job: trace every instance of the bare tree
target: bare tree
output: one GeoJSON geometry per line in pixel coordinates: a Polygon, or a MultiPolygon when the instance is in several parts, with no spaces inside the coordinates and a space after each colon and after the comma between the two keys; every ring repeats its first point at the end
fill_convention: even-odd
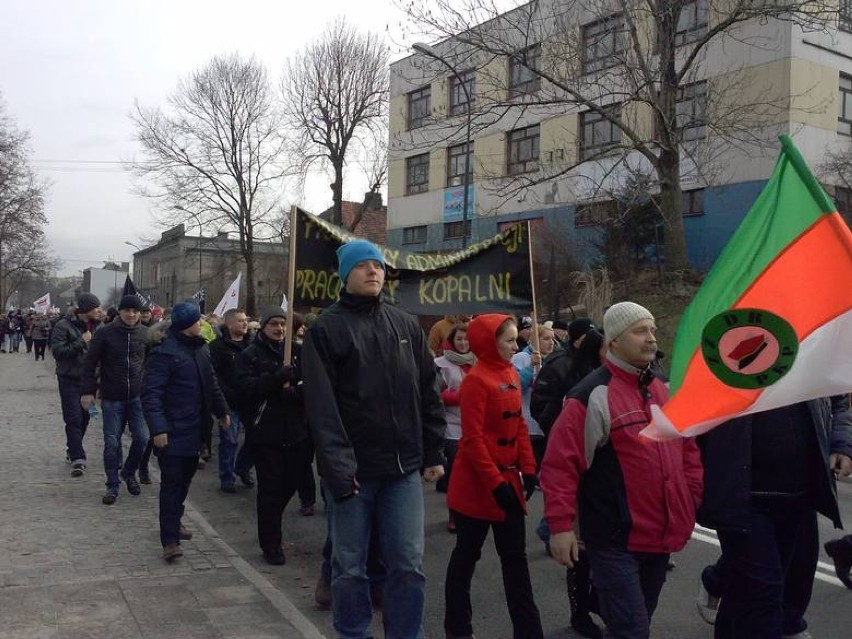
{"type": "Polygon", "coordinates": [[[665,240],[667,270],[679,270],[688,266],[681,207],[681,177],[685,166],[696,175],[724,164],[733,147],[749,150],[774,142],[773,117],[791,107],[817,109],[825,105],[806,103],[807,91],[797,101],[740,61],[732,61],[724,48],[734,46],[744,50],[775,47],[767,22],[791,21],[807,29],[824,29],[837,18],[836,3],[825,0],[534,0],[509,11],[490,0],[403,2],[415,30],[412,36],[441,38],[442,53],[461,68],[478,68],[477,82],[488,85],[477,95],[476,108],[482,129],[500,122],[517,123],[530,111],[548,116],[569,112],[598,122],[578,134],[576,158],[570,152],[541,161],[540,171],[507,178],[495,175],[492,182],[509,194],[543,182],[564,180],[573,185],[586,178],[600,183],[622,165],[650,176],[658,196],[665,240]],[[708,88],[708,61],[711,57],[716,69],[711,92],[708,88]],[[756,29],[743,28],[750,20],[756,29]]]}
{"type": "Polygon", "coordinates": [[[275,106],[266,69],[257,60],[233,54],[215,58],[181,82],[169,100],[168,112],[156,108],[144,108],[137,103],[132,117],[143,158],[132,166],[135,175],[143,181],[142,193],[160,202],[165,221],[172,223],[194,220],[199,227],[220,230],[235,230],[238,234],[241,255],[246,265],[246,306],[248,314],[256,314],[255,243],[275,234],[269,226],[275,215],[275,203],[286,173],[283,163],[284,147],[280,115],[275,106]]]}
{"type": "Polygon", "coordinates": [[[379,36],[372,33],[363,34],[341,19],[331,25],[317,41],[307,46],[302,53],[288,60],[281,88],[287,124],[300,135],[293,152],[298,156],[305,171],[317,161],[330,166],[334,176],[331,186],[333,203],[332,224],[342,225],[343,175],[348,155],[354,145],[360,143],[368,148],[371,141],[387,132],[380,127],[385,123],[388,100],[388,49],[379,36]]]}
{"type": "Polygon", "coordinates": [[[44,210],[44,198],[46,185],[38,179],[29,164],[28,134],[18,129],[5,110],[2,100],[0,100],[0,305],[4,309],[10,296],[28,276],[46,278],[57,268],[57,262],[48,252],[43,229],[48,223],[44,210]]]}

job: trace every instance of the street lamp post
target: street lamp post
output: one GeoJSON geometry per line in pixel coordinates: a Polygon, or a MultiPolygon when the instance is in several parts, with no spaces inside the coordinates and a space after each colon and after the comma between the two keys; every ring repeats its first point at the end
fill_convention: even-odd
{"type": "Polygon", "coordinates": [[[465,168],[463,178],[463,200],[462,223],[462,249],[467,247],[469,213],[468,215],[470,170],[471,140],[471,128],[472,106],[471,97],[466,83],[456,68],[429,45],[419,42],[412,45],[414,51],[438,61],[448,68],[460,85],[464,93],[466,101],[466,125],[465,168]]]}

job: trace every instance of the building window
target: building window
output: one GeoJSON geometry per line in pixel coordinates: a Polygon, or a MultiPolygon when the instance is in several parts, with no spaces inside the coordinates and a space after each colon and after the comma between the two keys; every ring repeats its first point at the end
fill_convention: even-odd
{"type": "Polygon", "coordinates": [[[852,0],[840,0],[839,17],[839,29],[846,32],[852,32],[852,0]]]}
{"type": "Polygon", "coordinates": [[[680,135],[682,141],[686,142],[705,138],[706,132],[706,115],[707,81],[701,81],[679,88],[676,109],[676,119],[675,126],[680,135]]]}
{"type": "Polygon", "coordinates": [[[604,201],[585,204],[578,206],[575,211],[574,226],[578,228],[601,226],[616,215],[617,211],[617,204],[613,201],[604,201]]]}
{"type": "Polygon", "coordinates": [[[449,147],[448,152],[447,186],[460,186],[465,184],[465,172],[467,168],[467,184],[471,184],[473,180],[473,160],[472,149],[469,143],[449,147]]]}
{"type": "Polygon", "coordinates": [[[697,190],[685,191],[682,192],[682,217],[688,217],[699,216],[704,215],[704,189],[695,189],[697,190]]]}
{"type": "Polygon", "coordinates": [[[840,104],[838,132],[845,135],[852,135],[852,76],[840,73],[840,104]]]}
{"type": "Polygon", "coordinates": [[[834,189],[834,198],[837,210],[848,223],[852,224],[852,189],[847,187],[837,186],[834,189]]]}
{"type": "Polygon", "coordinates": [[[541,78],[539,74],[541,59],[541,45],[537,44],[520,51],[510,57],[510,78],[509,95],[510,99],[535,93],[539,90],[541,78]]]}
{"type": "Polygon", "coordinates": [[[427,226],[422,225],[403,228],[403,237],[402,244],[419,244],[427,242],[427,226]]]}
{"type": "Polygon", "coordinates": [[[406,194],[409,195],[428,191],[429,187],[429,153],[406,158],[406,194]]]}
{"type": "Polygon", "coordinates": [[[457,221],[444,223],[444,240],[449,240],[460,239],[463,237],[471,237],[471,220],[465,221],[457,221]]]}
{"type": "Polygon", "coordinates": [[[596,72],[619,64],[621,55],[624,51],[624,43],[625,23],[623,14],[615,14],[610,17],[582,26],[582,42],[583,72],[587,74],[596,72]]]}
{"type": "Polygon", "coordinates": [[[516,175],[536,171],[539,167],[539,124],[512,131],[508,133],[508,154],[507,171],[508,175],[516,175]]]}
{"type": "Polygon", "coordinates": [[[675,45],[680,46],[697,40],[701,37],[706,34],[708,27],[708,0],[692,0],[683,4],[679,18],[675,35],[675,45]]]}
{"type": "Polygon", "coordinates": [[[454,74],[450,78],[449,112],[451,116],[467,113],[475,100],[474,90],[475,86],[475,73],[472,69],[460,73],[458,78],[454,74]],[[468,96],[470,99],[470,105],[468,101],[468,96]]]}
{"type": "MultiPolygon", "coordinates": [[[[601,155],[621,142],[621,129],[614,124],[611,120],[595,111],[588,111],[581,114],[580,118],[582,135],[580,149],[580,158],[584,160],[596,157],[601,155]]],[[[620,107],[611,107],[604,110],[613,118],[620,118],[620,107]]]]}
{"type": "Polygon", "coordinates": [[[431,86],[428,85],[408,94],[408,126],[409,130],[423,127],[431,113],[431,86]]]}

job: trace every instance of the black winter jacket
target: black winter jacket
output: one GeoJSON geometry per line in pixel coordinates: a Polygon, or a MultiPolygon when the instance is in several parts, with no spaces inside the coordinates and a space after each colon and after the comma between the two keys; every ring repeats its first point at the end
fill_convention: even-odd
{"type": "MultiPolygon", "coordinates": [[[[716,529],[747,530],[751,500],[752,433],[750,415],[730,421],[697,438],[704,467],[704,492],[702,504],[697,514],[697,521],[704,526],[716,529]]],[[[848,395],[806,401],[811,416],[822,462],[819,476],[814,478],[815,491],[812,497],[814,508],[832,521],[837,528],[841,527],[834,474],[829,467],[829,456],[833,453],[841,453],[852,457],[852,416],[850,412],[848,395]]]]}
{"type": "Polygon", "coordinates": [[[341,497],[351,492],[356,479],[398,476],[443,463],[443,436],[446,425],[434,363],[425,335],[413,316],[382,301],[380,297],[355,296],[343,291],[339,301],[324,311],[306,333],[302,363],[307,414],[316,449],[319,471],[335,497],[341,497]]]}
{"type": "Polygon", "coordinates": [[[216,329],[217,338],[209,344],[209,348],[214,369],[220,386],[231,409],[239,411],[241,400],[238,392],[231,383],[235,367],[237,356],[247,348],[251,342],[251,338],[247,335],[240,341],[232,340],[226,326],[222,325],[216,329]]]}
{"type": "Polygon", "coordinates": [[[262,333],[258,333],[249,347],[239,354],[230,381],[240,397],[240,417],[246,428],[246,437],[249,444],[290,445],[306,440],[309,435],[305,415],[300,368],[301,347],[295,343],[293,347],[293,366],[285,365],[282,353],[262,333]],[[290,384],[287,388],[283,388],[285,381],[290,384]]]}
{"type": "Polygon", "coordinates": [[[63,377],[80,378],[82,373],[83,360],[89,345],[82,338],[83,333],[91,329],[75,315],[71,314],[60,319],[54,327],[50,339],[50,348],[56,364],[56,374],[63,377]]]}
{"type": "Polygon", "coordinates": [[[180,456],[196,456],[201,448],[202,415],[211,413],[220,418],[228,414],[229,410],[214,374],[206,342],[200,337],[191,337],[169,329],[163,342],[151,348],[145,363],[141,397],[144,415],[152,437],[165,432],[169,437],[168,445],[162,453],[180,456]]]}
{"type": "Polygon", "coordinates": [[[94,334],[84,358],[81,379],[81,394],[94,395],[100,386],[101,397],[106,400],[119,401],[127,401],[139,397],[141,392],[141,384],[148,333],[148,328],[138,323],[132,327],[125,325],[118,316],[114,321],[104,326],[94,334]]]}

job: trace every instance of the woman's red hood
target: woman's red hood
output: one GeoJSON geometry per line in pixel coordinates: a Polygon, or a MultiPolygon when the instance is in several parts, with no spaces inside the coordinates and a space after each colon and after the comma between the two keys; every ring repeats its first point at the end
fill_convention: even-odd
{"type": "Polygon", "coordinates": [[[470,322],[468,329],[468,338],[471,350],[476,356],[478,362],[486,362],[493,366],[511,366],[510,362],[506,361],[500,354],[497,348],[496,337],[497,331],[501,324],[512,317],[501,314],[485,314],[478,316],[470,322]]]}

